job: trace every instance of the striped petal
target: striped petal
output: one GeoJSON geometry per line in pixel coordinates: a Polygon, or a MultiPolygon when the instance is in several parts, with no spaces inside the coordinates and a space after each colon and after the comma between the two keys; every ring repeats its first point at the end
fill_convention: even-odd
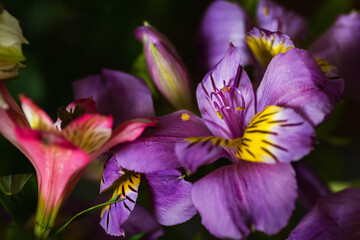
{"type": "Polygon", "coordinates": [[[244,133],[244,134],[241,140],[241,144],[238,148],[235,156],[240,159],[254,162],[275,163],[281,162],[286,163],[300,159],[312,150],[315,133],[311,125],[293,110],[288,108],[284,108],[276,106],[270,106],[254,116],[244,133]]]}
{"type": "Polygon", "coordinates": [[[140,175],[132,171],[129,171],[122,169],[120,173],[120,177],[115,181],[114,185],[116,184],[116,188],[113,194],[112,198],[125,199],[119,202],[108,205],[104,207],[101,213],[101,217],[100,224],[105,230],[109,234],[115,236],[125,236],[125,231],[120,227],[129,217],[133,209],[134,209],[138,194],[138,188],[140,184],[140,175]]]}
{"type": "Polygon", "coordinates": [[[321,123],[330,113],[334,106],[325,91],[328,87],[326,77],[313,57],[309,53],[304,50],[293,48],[284,53],[280,53],[273,58],[268,66],[264,76],[257,90],[257,112],[264,110],[266,106],[275,105],[293,108],[302,116],[314,125],[321,123]]]}
{"type": "Polygon", "coordinates": [[[256,15],[259,27],[271,31],[280,31],[290,36],[291,39],[295,41],[302,40],[305,38],[307,31],[307,24],[305,19],[296,13],[285,8],[277,4],[272,1],[266,0],[261,0],[258,4],[257,11],[256,15]]]}
{"type": "Polygon", "coordinates": [[[55,130],[54,122],[52,120],[49,116],[30,99],[23,95],[21,96],[20,97],[21,105],[24,113],[29,123],[31,128],[37,130],[41,130],[48,131],[55,130]]]}
{"type": "Polygon", "coordinates": [[[106,116],[85,114],[72,122],[62,131],[62,135],[67,139],[77,146],[82,149],[89,154],[93,153],[95,151],[101,147],[110,138],[112,130],[112,125],[113,121],[111,116],[107,117],[106,116]]]}
{"type": "Polygon", "coordinates": [[[295,205],[295,200],[297,196],[297,189],[295,177],[295,173],[290,164],[266,164],[241,161],[241,162],[219,168],[201,179],[194,183],[192,189],[192,200],[201,217],[203,225],[214,235],[219,238],[245,239],[250,232],[252,228],[270,234],[274,234],[287,224],[295,205]]]}
{"type": "Polygon", "coordinates": [[[182,223],[188,220],[196,214],[196,210],[191,199],[191,191],[192,183],[185,181],[184,177],[180,171],[173,169],[150,173],[145,175],[149,185],[149,189],[151,196],[152,206],[156,220],[162,225],[168,226],[182,223]]]}
{"type": "Polygon", "coordinates": [[[240,52],[241,57],[241,64],[244,66],[252,62],[249,51],[244,40],[246,32],[251,28],[251,19],[247,12],[237,4],[226,1],[214,1],[207,9],[202,20],[199,31],[199,47],[202,57],[201,62],[204,66],[205,70],[209,70],[219,62],[226,52],[230,41],[237,47],[240,52]]]}
{"type": "Polygon", "coordinates": [[[92,161],[87,154],[57,133],[51,132],[46,132],[34,130],[27,128],[16,128],[15,135],[19,143],[25,150],[36,171],[39,187],[39,198],[36,219],[35,234],[40,238],[45,239],[54,223],[58,211],[63,202],[69,195],[75,186],[86,167],[92,161]]]}

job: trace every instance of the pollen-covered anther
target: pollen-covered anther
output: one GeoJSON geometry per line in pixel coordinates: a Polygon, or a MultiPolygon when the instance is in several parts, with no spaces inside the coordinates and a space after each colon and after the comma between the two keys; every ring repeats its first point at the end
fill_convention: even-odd
{"type": "Polygon", "coordinates": [[[269,8],[268,7],[264,7],[263,11],[265,16],[268,16],[269,14],[269,8]]]}
{"type": "Polygon", "coordinates": [[[84,109],[81,104],[77,104],[73,110],[72,108],[69,112],[65,107],[59,107],[57,110],[57,115],[60,120],[61,120],[61,129],[63,129],[73,121],[84,114],[84,109]]]}
{"type": "Polygon", "coordinates": [[[182,121],[186,121],[190,120],[190,115],[187,113],[183,113],[181,116],[182,121]]]}

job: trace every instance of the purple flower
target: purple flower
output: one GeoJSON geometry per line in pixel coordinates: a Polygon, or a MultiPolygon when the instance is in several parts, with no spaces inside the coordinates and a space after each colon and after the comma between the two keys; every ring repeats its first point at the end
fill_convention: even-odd
{"type": "Polygon", "coordinates": [[[318,200],[318,201],[314,208],[307,214],[290,234],[288,240],[336,240],[340,239],[345,240],[355,240],[360,239],[360,188],[351,188],[340,192],[326,196],[318,200]]]}
{"type": "MultiPolygon", "coordinates": [[[[140,182],[146,179],[150,191],[152,208],[156,221],[163,225],[173,225],[181,223],[191,218],[196,212],[191,200],[191,183],[184,180],[184,177],[180,171],[175,169],[181,166],[176,160],[176,156],[173,149],[178,140],[171,139],[164,144],[160,143],[159,139],[164,140],[163,135],[169,136],[171,134],[178,136],[182,129],[176,130],[175,127],[181,120],[178,113],[158,118],[159,126],[153,131],[145,133],[140,141],[133,145],[118,146],[113,149],[113,153],[105,166],[101,183],[101,193],[115,187],[113,197],[117,196],[126,200],[106,206],[101,213],[101,225],[109,235],[121,236],[125,234],[123,224],[130,216],[136,204],[140,182]],[[169,132],[171,128],[175,130],[169,132]]],[[[113,114],[115,122],[130,118],[144,116],[153,117],[154,113],[150,90],[142,80],[133,76],[117,71],[104,70],[101,76],[96,75],[74,82],[75,97],[87,97],[92,96],[97,103],[97,107],[103,114],[113,114]]],[[[193,136],[186,133],[181,139],[193,136]]]]}
{"type": "MultiPolygon", "coordinates": [[[[259,29],[255,28],[249,32],[249,18],[247,14],[241,7],[236,4],[225,1],[216,1],[209,6],[205,14],[200,27],[199,36],[201,48],[202,62],[206,64],[208,70],[219,61],[225,52],[230,38],[234,45],[238,47],[242,58],[242,65],[246,65],[251,64],[256,66],[255,72],[256,78],[260,80],[264,71],[273,56],[279,53],[284,52],[294,47],[293,41],[296,43],[303,39],[307,32],[306,21],[300,16],[268,0],[260,0],[257,7],[256,19],[259,29]]],[[[310,49],[328,80],[325,84],[325,91],[331,100],[333,105],[340,100],[344,87],[342,76],[354,87],[349,87],[350,96],[356,98],[359,87],[358,81],[359,71],[356,66],[360,63],[360,50],[359,46],[360,35],[358,30],[360,26],[360,15],[356,12],[346,16],[340,16],[336,22],[310,49]]]]}
{"type": "Polygon", "coordinates": [[[332,26],[323,34],[318,38],[310,48],[311,53],[316,57],[325,60],[339,69],[339,75],[345,79],[345,84],[346,86],[344,94],[349,97],[357,101],[360,101],[360,70],[359,66],[360,62],[360,12],[353,12],[347,15],[340,15],[332,26]]]}
{"type": "MultiPolygon", "coordinates": [[[[322,121],[332,108],[330,101],[323,89],[326,78],[314,59],[306,51],[294,48],[275,56],[271,61],[259,86],[255,91],[246,73],[240,64],[241,58],[238,49],[231,44],[225,56],[207,75],[197,87],[197,99],[202,119],[210,131],[202,130],[203,135],[187,138],[182,142],[177,143],[175,148],[179,162],[189,171],[194,172],[200,165],[209,164],[222,157],[229,159],[233,163],[217,169],[193,184],[192,191],[192,200],[202,219],[203,225],[214,235],[221,238],[246,238],[252,227],[268,234],[274,234],[285,226],[294,208],[294,203],[297,196],[297,188],[295,174],[290,162],[299,160],[312,150],[315,133],[312,126],[322,121]]],[[[188,128],[188,132],[195,133],[195,128],[188,128]]],[[[194,117],[190,115],[184,125],[194,117]]],[[[140,141],[141,137],[133,144],[127,145],[133,145],[140,141]]]]}

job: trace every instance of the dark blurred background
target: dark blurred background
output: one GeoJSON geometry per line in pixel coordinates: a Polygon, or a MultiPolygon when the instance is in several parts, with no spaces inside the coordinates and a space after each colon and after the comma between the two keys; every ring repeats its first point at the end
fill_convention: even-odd
{"type": "MultiPolygon", "coordinates": [[[[133,30],[147,21],[167,36],[177,49],[189,69],[195,86],[202,78],[204,74],[198,67],[195,60],[195,45],[196,31],[203,14],[210,0],[139,0],[135,1],[115,0],[85,0],[2,0],[5,9],[19,20],[24,36],[31,44],[22,46],[26,57],[25,68],[20,71],[21,77],[7,84],[15,99],[20,92],[28,95],[54,119],[56,118],[56,109],[60,106],[65,106],[73,100],[71,82],[91,74],[99,74],[102,68],[107,68],[131,72],[133,63],[142,50],[142,45],[133,36],[133,30]]],[[[332,119],[318,128],[318,145],[315,151],[305,158],[305,162],[319,175],[339,189],[345,186],[356,185],[359,179],[360,159],[359,137],[360,132],[359,121],[359,104],[347,99],[338,105],[332,119]]],[[[314,0],[292,1],[283,0],[278,2],[299,13],[309,20],[309,41],[314,39],[331,25],[339,13],[347,13],[356,8],[360,10],[360,2],[356,0],[314,0]]],[[[0,175],[30,172],[34,171],[30,163],[14,147],[1,137],[0,142],[1,160],[0,175]]],[[[165,239],[212,239],[201,226],[198,215],[194,220],[179,227],[166,228],[165,239]]],[[[96,197],[98,185],[82,181],[76,191],[81,193],[86,192],[89,204],[96,197]]],[[[249,239],[284,239],[289,231],[289,227],[275,237],[268,238],[258,232],[249,239]]],[[[253,15],[256,1],[247,0],[240,1],[253,15]]],[[[299,209],[291,223],[292,228],[304,212],[299,202],[299,209]]],[[[0,219],[0,231],[8,220],[6,216],[0,219]]]]}

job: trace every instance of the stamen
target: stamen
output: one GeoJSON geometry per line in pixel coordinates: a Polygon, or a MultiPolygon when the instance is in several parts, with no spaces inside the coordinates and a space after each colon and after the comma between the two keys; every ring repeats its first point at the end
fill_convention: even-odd
{"type": "Polygon", "coordinates": [[[58,117],[61,121],[61,129],[63,129],[73,121],[79,117],[83,115],[84,111],[83,107],[81,104],[77,104],[74,109],[71,109],[69,113],[69,111],[67,111],[65,107],[59,107],[57,110],[57,115],[58,117]]]}
{"type": "Polygon", "coordinates": [[[269,8],[265,7],[264,6],[263,12],[264,10],[264,15],[268,16],[269,14],[269,8]]]}

